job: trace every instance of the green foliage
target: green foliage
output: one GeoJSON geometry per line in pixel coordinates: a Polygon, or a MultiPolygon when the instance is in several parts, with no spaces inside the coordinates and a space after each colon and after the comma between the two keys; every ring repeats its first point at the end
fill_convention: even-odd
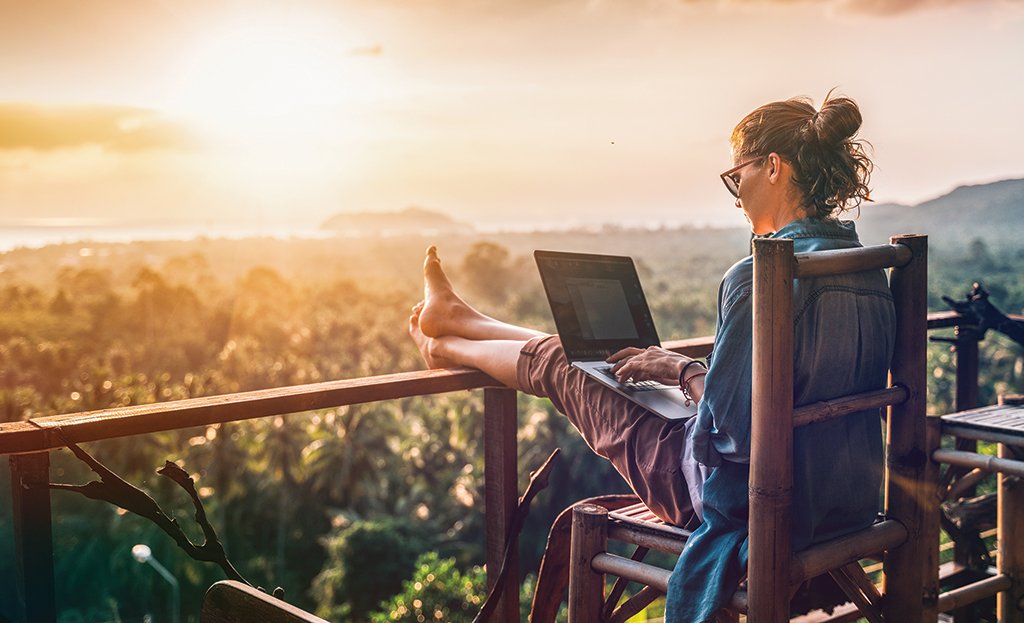
{"type": "MultiPolygon", "coordinates": [[[[0,253],[0,421],[422,369],[420,356],[404,331],[410,307],[423,295],[419,269],[427,238],[365,238],[339,240],[209,240],[96,245],[85,255],[76,244],[0,253]]],[[[242,573],[265,586],[284,586],[288,601],[312,611],[322,605],[337,613],[355,611],[342,592],[341,569],[358,569],[356,580],[379,583],[365,560],[341,562],[340,541],[352,529],[386,550],[386,536],[369,529],[389,517],[403,517],[424,540],[403,559],[411,562],[424,547],[438,550],[438,563],[454,558],[453,570],[469,570],[483,562],[482,402],[479,393],[464,392],[281,416],[88,444],[88,449],[118,473],[147,489],[188,530],[194,530],[188,499],[153,472],[165,459],[180,460],[192,473],[230,555],[242,573]]],[[[442,242],[441,257],[455,285],[486,314],[550,331],[553,325],[531,255],[535,247],[634,255],[662,339],[710,335],[714,331],[717,285],[729,266],[748,251],[749,235],[739,230],[610,230],[493,236],[452,236],[442,242]]],[[[220,577],[216,569],[190,560],[145,521],[90,499],[54,492],[54,531],[60,612],[111,613],[133,621],[166,601],[166,585],[127,553],[134,543],[145,542],[182,583],[182,614],[195,616],[205,588],[220,577]]],[[[519,395],[520,486],[555,446],[564,452],[548,487],[534,502],[521,537],[522,570],[536,569],[552,519],[564,508],[582,497],[629,490],[619,475],[591,451],[550,401],[519,395]]],[[[941,295],[962,296],[979,279],[1007,314],[1024,311],[1024,247],[985,238],[951,249],[930,249],[929,310],[945,310],[941,295]]],[[[1022,392],[1023,349],[991,332],[981,345],[981,402],[994,402],[996,392],[1022,392]]],[[[929,347],[929,410],[935,414],[952,409],[955,352],[937,342],[929,347]]],[[[92,477],[68,452],[53,452],[51,474],[55,481],[84,482],[92,477]]],[[[0,564],[0,617],[13,618],[13,569],[0,564]]],[[[12,556],[10,511],[0,504],[0,560],[12,556]]],[[[0,495],[9,495],[9,481],[0,469],[0,495]]]]}
{"type": "Polygon", "coordinates": [[[471,623],[482,605],[485,597],[486,574],[481,567],[474,567],[463,573],[457,568],[454,558],[440,559],[436,552],[428,552],[416,560],[414,577],[403,584],[400,592],[385,603],[381,611],[373,613],[370,620],[374,623],[423,623],[427,621],[451,623],[471,623]]]}
{"type": "Polygon", "coordinates": [[[428,537],[410,523],[395,519],[357,522],[339,533],[323,539],[328,555],[324,569],[313,581],[313,593],[317,602],[317,612],[321,617],[338,621],[362,621],[387,598],[397,592],[420,565],[417,559],[426,548],[428,537]]]}

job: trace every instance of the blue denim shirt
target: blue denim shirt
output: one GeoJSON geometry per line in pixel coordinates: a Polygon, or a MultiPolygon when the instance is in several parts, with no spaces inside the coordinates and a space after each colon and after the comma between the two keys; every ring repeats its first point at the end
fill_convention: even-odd
{"type": "MultiPolygon", "coordinates": [[[[688,440],[693,458],[710,469],[702,491],[703,522],[689,540],[670,578],[665,620],[677,623],[706,623],[730,599],[745,571],[747,557],[748,497],[751,421],[752,314],[752,258],[748,256],[729,269],[720,285],[716,339],[696,420],[688,440]]],[[[895,312],[884,272],[877,270],[844,275],[798,279],[794,285],[794,405],[799,406],[821,400],[885,387],[895,336],[895,312]]],[[[794,430],[793,550],[797,550],[871,525],[879,509],[883,451],[879,410],[868,410],[794,430]]],[[[800,219],[787,225],[770,237],[792,239],[796,253],[861,246],[851,221],[800,219]]]]}

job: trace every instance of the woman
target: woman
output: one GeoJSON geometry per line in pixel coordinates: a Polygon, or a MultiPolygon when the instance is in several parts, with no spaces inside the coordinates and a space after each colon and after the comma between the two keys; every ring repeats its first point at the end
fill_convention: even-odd
{"type": "MultiPolygon", "coordinates": [[[[650,509],[667,522],[696,528],[671,577],[666,620],[689,623],[711,621],[735,589],[745,567],[751,406],[752,258],[746,257],[729,269],[720,285],[715,346],[707,364],[658,348],[627,348],[609,357],[619,378],[676,384],[698,403],[698,415],[684,423],[665,422],[569,367],[556,337],[498,321],[475,310],[455,293],[432,246],[425,261],[425,299],[411,315],[409,330],[430,367],[464,365],[479,368],[512,388],[548,398],[567,416],[595,452],[608,459],[650,509]]],[[[856,136],[862,117],[853,99],[828,97],[818,111],[804,97],[766,104],[743,118],[732,132],[733,167],[720,176],[757,235],[793,239],[796,252],[858,247],[854,224],[836,217],[867,198],[871,163],[856,136]]],[[[881,270],[846,275],[798,280],[794,286],[795,352],[795,405],[884,387],[893,346],[895,319],[890,293],[881,270]]],[[[794,549],[868,526],[877,513],[882,451],[880,424],[877,409],[804,427],[794,432],[794,549]]]]}

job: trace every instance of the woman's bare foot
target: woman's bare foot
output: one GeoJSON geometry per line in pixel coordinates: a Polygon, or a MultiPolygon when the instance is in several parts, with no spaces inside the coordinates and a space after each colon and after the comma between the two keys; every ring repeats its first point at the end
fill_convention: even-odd
{"type": "Polygon", "coordinates": [[[450,336],[460,337],[472,340],[490,340],[494,339],[517,340],[524,340],[545,334],[540,332],[502,322],[485,315],[473,308],[457,294],[442,268],[437,253],[436,247],[432,246],[428,248],[423,267],[424,273],[424,301],[419,315],[418,328],[425,336],[435,338],[450,336]]]}
{"type": "Polygon", "coordinates": [[[422,332],[420,325],[420,318],[424,305],[422,301],[413,308],[413,312],[409,319],[409,333],[416,344],[429,369],[456,367],[456,363],[448,359],[435,354],[436,347],[435,340],[422,332]]]}
{"type": "Polygon", "coordinates": [[[419,327],[423,334],[429,337],[439,337],[447,335],[457,335],[471,337],[464,334],[468,331],[473,334],[473,325],[492,320],[474,309],[457,294],[442,268],[435,246],[430,246],[427,251],[423,266],[424,276],[424,297],[423,306],[419,316],[419,327]]]}

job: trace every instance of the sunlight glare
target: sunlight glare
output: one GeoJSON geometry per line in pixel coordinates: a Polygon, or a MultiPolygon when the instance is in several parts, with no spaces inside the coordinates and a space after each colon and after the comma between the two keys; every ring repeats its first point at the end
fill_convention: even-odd
{"type": "Polygon", "coordinates": [[[256,138],[288,141],[293,138],[308,138],[318,132],[324,123],[344,112],[348,91],[359,86],[351,84],[347,69],[350,59],[343,37],[324,21],[303,13],[258,13],[239,17],[211,30],[194,45],[183,60],[177,104],[182,113],[194,118],[206,132],[224,139],[256,138]]]}
{"type": "Polygon", "coordinates": [[[378,87],[376,73],[352,53],[356,43],[333,18],[308,12],[280,10],[248,13],[220,21],[202,34],[182,59],[172,107],[195,127],[206,142],[214,181],[252,197],[296,198],[294,193],[328,185],[353,159],[352,130],[356,125],[357,107],[378,87]]]}

